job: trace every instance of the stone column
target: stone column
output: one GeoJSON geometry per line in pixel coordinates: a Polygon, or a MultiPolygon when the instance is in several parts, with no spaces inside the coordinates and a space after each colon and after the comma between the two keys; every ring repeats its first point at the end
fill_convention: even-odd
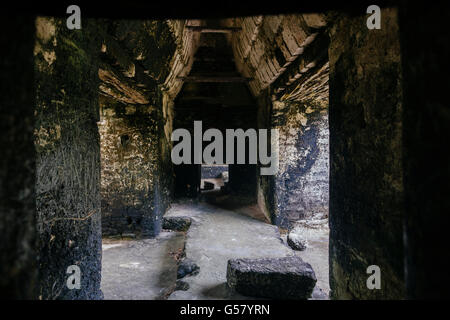
{"type": "Polygon", "coordinates": [[[326,219],[328,215],[329,173],[328,147],[329,143],[328,128],[328,105],[324,103],[303,103],[274,101],[273,108],[272,127],[279,130],[279,169],[275,177],[275,188],[276,206],[275,210],[276,224],[285,228],[291,228],[294,222],[301,219],[326,219]]]}
{"type": "Polygon", "coordinates": [[[160,132],[162,128],[158,125],[159,113],[156,107],[144,105],[124,105],[120,103],[106,100],[102,105],[102,120],[100,124],[102,164],[102,219],[104,235],[122,235],[133,234],[137,236],[155,236],[160,232],[162,214],[157,214],[160,205],[159,200],[160,195],[158,178],[160,157],[160,132]]]}
{"type": "Polygon", "coordinates": [[[98,29],[99,24],[92,20],[83,19],[82,30],[69,30],[64,19],[38,18],[36,23],[37,37],[35,48],[35,65],[37,93],[36,118],[35,126],[37,159],[37,212],[39,240],[40,299],[98,299],[102,297],[100,289],[101,268],[100,175],[100,150],[98,129],[96,123],[99,119],[98,94],[98,56],[101,45],[98,29]],[[79,266],[81,273],[81,289],[69,289],[66,284],[68,276],[67,268],[72,265],[79,266]]]}
{"type": "Polygon", "coordinates": [[[331,297],[337,299],[384,299],[404,297],[403,262],[403,191],[402,168],[402,97],[400,51],[398,35],[397,10],[392,9],[382,9],[381,30],[369,30],[366,26],[366,16],[354,17],[343,15],[337,17],[330,32],[329,57],[330,61],[329,104],[330,150],[330,192],[329,213],[330,235],[330,277],[331,297]],[[369,276],[366,272],[369,265],[378,265],[381,270],[381,290],[369,290],[365,284],[369,276]]]}

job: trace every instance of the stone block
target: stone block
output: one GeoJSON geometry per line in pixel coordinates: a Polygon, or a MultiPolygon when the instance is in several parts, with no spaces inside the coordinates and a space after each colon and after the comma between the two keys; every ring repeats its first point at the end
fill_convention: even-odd
{"type": "Polygon", "coordinates": [[[183,278],[188,275],[196,275],[199,273],[200,267],[193,261],[191,259],[185,258],[180,263],[178,267],[177,274],[177,279],[179,279],[183,278]]]}
{"type": "Polygon", "coordinates": [[[191,219],[187,217],[164,217],[163,220],[163,229],[177,231],[187,231],[189,228],[191,224],[191,219]]]}
{"type": "Polygon", "coordinates": [[[288,233],[287,241],[288,245],[294,250],[298,251],[302,251],[306,249],[307,245],[307,240],[299,233],[298,233],[295,229],[288,233]]]}
{"type": "Polygon", "coordinates": [[[230,288],[242,294],[247,296],[277,299],[307,299],[311,296],[317,280],[314,272],[311,266],[303,261],[300,257],[292,256],[290,257],[250,259],[233,259],[228,261],[227,274],[227,283],[230,288]]]}

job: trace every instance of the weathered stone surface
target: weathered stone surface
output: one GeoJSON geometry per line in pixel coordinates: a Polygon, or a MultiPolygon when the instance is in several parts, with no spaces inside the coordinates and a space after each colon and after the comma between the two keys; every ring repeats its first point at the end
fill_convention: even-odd
{"type": "MultiPolygon", "coordinates": [[[[262,25],[267,37],[276,37],[277,32],[281,34],[290,51],[296,48],[293,56],[287,59],[284,67],[280,68],[269,87],[258,94],[258,127],[263,128],[272,128],[279,130],[279,168],[274,176],[259,176],[257,198],[258,204],[274,224],[290,230],[296,220],[303,219],[324,219],[328,217],[329,170],[328,87],[329,70],[328,57],[329,36],[323,28],[325,24],[324,15],[308,14],[306,15],[290,15],[275,17],[264,17],[262,25]],[[271,28],[265,27],[266,23],[273,26],[274,35],[267,36],[271,28]]],[[[280,42],[276,42],[276,51],[284,45],[280,42]]]]}
{"type": "Polygon", "coordinates": [[[195,262],[188,258],[184,258],[184,259],[180,261],[177,272],[177,278],[180,279],[185,277],[185,276],[198,274],[200,270],[200,268],[195,262]]]}
{"type": "Polygon", "coordinates": [[[165,81],[164,87],[167,91],[167,95],[170,99],[174,99],[182,88],[183,82],[178,79],[179,76],[186,76],[190,71],[194,61],[193,57],[198,47],[200,38],[200,33],[194,32],[185,27],[188,26],[200,26],[201,20],[191,19],[189,20],[168,20],[167,22],[174,35],[177,46],[177,52],[172,59],[170,72],[165,81]]]}
{"type": "Polygon", "coordinates": [[[404,200],[402,174],[402,96],[400,48],[398,34],[397,9],[382,9],[382,29],[374,31],[363,27],[366,18],[347,15],[338,15],[330,31],[330,103],[329,107],[330,141],[330,274],[331,297],[342,299],[396,299],[404,297],[403,211],[404,200]],[[367,290],[367,267],[374,264],[381,268],[383,276],[380,290],[367,290]]]}
{"type": "Polygon", "coordinates": [[[101,119],[99,126],[101,141],[102,171],[102,226],[103,234],[108,236],[132,232],[145,237],[154,237],[160,232],[162,225],[162,216],[168,207],[172,190],[173,178],[170,159],[171,107],[170,97],[162,93],[162,86],[174,66],[173,60],[179,50],[176,46],[176,35],[167,21],[108,21],[108,31],[102,34],[104,38],[104,46],[101,57],[102,61],[99,76],[101,81],[100,92],[101,119]]]}
{"type": "MultiPolygon", "coordinates": [[[[102,99],[102,110],[99,128],[101,139],[102,173],[102,229],[104,235],[112,235],[130,232],[155,236],[161,228],[163,211],[159,212],[156,206],[156,193],[159,173],[160,135],[158,123],[158,113],[156,109],[148,106],[139,106],[132,110],[128,107],[124,108],[120,105],[113,104],[108,100],[102,99]],[[149,221],[144,228],[144,220],[149,221]]],[[[168,198],[168,194],[164,194],[165,190],[161,190],[163,197],[168,198]]]]}
{"type": "Polygon", "coordinates": [[[287,237],[287,242],[290,247],[294,250],[301,251],[305,250],[307,246],[307,239],[302,235],[298,229],[294,229],[289,232],[289,233],[287,237]]]}
{"type": "MultiPolygon", "coordinates": [[[[127,237],[140,228],[155,235],[161,226],[161,217],[167,206],[173,174],[170,162],[170,135],[175,114],[173,100],[184,84],[180,77],[188,75],[198,44],[203,51],[203,71],[220,71],[234,64],[233,59],[206,61],[226,47],[209,54],[216,43],[231,44],[239,74],[250,78],[249,88],[257,100],[266,100],[258,109],[258,128],[281,128],[281,164],[278,176],[259,178],[256,192],[258,204],[276,225],[289,226],[298,219],[326,221],[323,144],[328,92],[327,77],[330,71],[331,175],[331,270],[332,297],[354,299],[403,297],[405,272],[408,298],[448,297],[448,263],[445,255],[446,243],[441,237],[449,228],[449,200],[448,157],[445,146],[449,140],[448,82],[444,70],[448,70],[449,42],[444,22],[448,20],[448,10],[441,4],[422,6],[400,1],[400,20],[393,9],[382,9],[382,30],[366,30],[364,10],[357,15],[338,14],[329,20],[322,14],[304,14],[240,17],[221,20],[218,24],[240,26],[242,31],[220,37],[208,36],[200,41],[200,34],[187,30],[186,25],[215,24],[211,20],[99,21],[83,20],[83,31],[66,31],[63,19],[38,19],[35,31],[32,26],[34,18],[3,17],[1,36],[1,148],[0,173],[1,297],[33,297],[35,228],[39,229],[39,260],[42,283],[40,298],[76,299],[101,297],[97,287],[99,279],[99,173],[97,88],[105,101],[106,120],[105,148],[100,152],[117,162],[103,171],[105,179],[114,182],[102,190],[105,214],[113,212],[111,220],[105,219],[104,226],[127,237]],[[65,268],[72,263],[82,266],[83,288],[79,291],[64,291],[65,268]],[[370,264],[380,265],[383,274],[381,291],[367,291],[365,268],[370,264]],[[330,36],[329,65],[323,62],[327,32],[330,36]],[[31,69],[32,37],[36,33],[35,72],[31,69]],[[31,136],[35,119],[36,154],[32,151],[31,136]],[[143,148],[150,144],[150,157],[143,148]],[[99,64],[96,54],[101,52],[102,60],[99,64]]],[[[210,120],[208,127],[233,122],[254,127],[255,103],[242,87],[214,89],[187,85],[175,117],[192,123],[194,112],[185,117],[191,107],[210,120]],[[191,89],[198,97],[188,96],[191,89]]],[[[255,191],[255,169],[230,168],[231,186],[235,192],[255,191]]],[[[196,195],[199,185],[186,178],[184,187],[196,195]]],[[[233,232],[240,226],[237,222],[228,232],[229,238],[236,240],[233,232]]],[[[192,180],[199,178],[197,168],[193,168],[192,180]]],[[[260,253],[257,242],[251,250],[260,253]]]]}
{"type": "Polygon", "coordinates": [[[321,289],[316,286],[313,291],[312,295],[311,296],[311,300],[328,300],[330,299],[328,294],[326,293],[321,289]]]}
{"type": "MultiPolygon", "coordinates": [[[[225,23],[230,26],[242,27],[242,30],[232,38],[233,51],[236,59],[238,69],[241,74],[252,78],[249,84],[254,96],[258,96],[270,85],[279,78],[294,61],[301,59],[306,48],[311,45],[317,35],[326,25],[326,20],[323,14],[286,14],[288,15],[246,17],[225,20],[225,23]]],[[[326,50],[326,46],[321,49],[326,50]]],[[[315,58],[319,58],[316,54],[315,58]]],[[[288,78],[288,82],[292,83],[288,78]]]]}
{"type": "Polygon", "coordinates": [[[189,284],[181,280],[177,280],[176,283],[175,291],[187,291],[189,288],[190,287],[189,284]]]}
{"type": "Polygon", "coordinates": [[[192,221],[189,217],[183,217],[179,216],[175,217],[169,217],[171,216],[167,217],[163,217],[163,228],[168,230],[179,231],[186,231],[188,230],[190,226],[192,221]]]}
{"type": "Polygon", "coordinates": [[[187,234],[185,250],[186,256],[196,262],[200,268],[200,274],[182,279],[191,285],[188,291],[176,291],[168,299],[193,299],[197,300],[220,299],[250,299],[226,288],[226,268],[228,261],[232,258],[245,258],[284,257],[294,253],[290,248],[283,244],[277,227],[250,217],[240,214],[232,210],[228,210],[202,202],[194,204],[192,200],[182,201],[172,205],[167,215],[174,216],[187,216],[192,217],[193,223],[187,234]]]}
{"type": "Polygon", "coordinates": [[[293,231],[295,228],[295,231],[300,230],[305,228],[312,229],[317,229],[328,228],[328,217],[324,218],[325,217],[321,217],[321,219],[304,219],[296,221],[293,225],[293,231]]]}
{"type": "Polygon", "coordinates": [[[272,125],[279,130],[279,169],[274,178],[274,194],[275,208],[272,219],[277,225],[287,228],[292,228],[293,223],[300,219],[314,219],[318,217],[326,218],[328,214],[329,170],[329,137],[327,105],[319,102],[306,104],[294,103],[274,102],[272,125]]]}
{"type": "Polygon", "coordinates": [[[100,150],[98,129],[96,123],[99,119],[98,88],[99,84],[98,73],[99,54],[101,45],[100,33],[101,25],[90,19],[84,19],[82,30],[68,30],[65,19],[53,18],[38,18],[35,51],[36,98],[35,121],[35,145],[37,157],[36,200],[39,239],[40,299],[99,299],[103,296],[100,290],[101,252],[100,189],[100,150]],[[66,285],[67,278],[66,269],[72,265],[79,265],[82,276],[80,289],[69,290],[66,285]]]}
{"type": "Polygon", "coordinates": [[[311,266],[303,261],[300,257],[294,256],[293,257],[275,258],[247,259],[233,259],[228,261],[227,272],[227,283],[229,287],[244,295],[258,297],[277,299],[308,299],[313,291],[317,280],[313,270],[311,266]]]}
{"type": "Polygon", "coordinates": [[[165,299],[168,294],[173,290],[176,285],[177,279],[176,275],[178,266],[177,261],[174,257],[174,253],[182,251],[185,241],[184,235],[180,233],[163,231],[157,237],[153,238],[130,240],[112,240],[108,239],[103,241],[103,262],[101,289],[103,290],[105,300],[158,300],[165,299]]]}

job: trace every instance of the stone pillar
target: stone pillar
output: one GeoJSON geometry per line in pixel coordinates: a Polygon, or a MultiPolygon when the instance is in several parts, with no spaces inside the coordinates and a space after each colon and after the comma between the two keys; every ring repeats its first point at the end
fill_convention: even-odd
{"type": "Polygon", "coordinates": [[[229,164],[229,185],[231,192],[236,195],[256,202],[257,184],[257,176],[258,174],[257,165],[245,164],[229,164]]]}
{"type": "Polygon", "coordinates": [[[161,127],[158,123],[158,111],[156,107],[141,105],[131,105],[125,106],[119,102],[102,102],[102,120],[100,125],[101,143],[102,171],[102,226],[104,235],[122,235],[132,233],[136,235],[156,236],[160,231],[162,214],[156,214],[160,205],[159,184],[158,177],[160,157],[160,146],[159,142],[161,127]]]}
{"type": "Polygon", "coordinates": [[[34,95],[33,74],[33,50],[35,34],[34,17],[8,17],[2,16],[0,22],[0,72],[0,126],[2,130],[0,138],[0,146],[2,153],[0,160],[0,291],[0,299],[32,299],[37,297],[36,282],[36,261],[37,254],[35,250],[36,229],[35,214],[35,157],[33,141],[33,108],[35,99],[34,95]]]}
{"type": "Polygon", "coordinates": [[[96,123],[99,119],[98,96],[98,55],[101,45],[98,29],[99,24],[92,20],[83,19],[82,30],[69,30],[64,19],[38,18],[36,23],[37,37],[35,48],[35,66],[37,93],[36,118],[35,131],[36,135],[37,169],[36,198],[39,240],[40,299],[98,299],[102,297],[100,289],[101,255],[100,188],[100,150],[98,129],[96,123]],[[72,265],[79,266],[81,273],[81,289],[69,289],[66,284],[68,276],[67,268],[72,265]]]}
{"type": "Polygon", "coordinates": [[[381,30],[369,30],[366,26],[366,16],[356,17],[341,15],[337,17],[330,31],[329,57],[330,61],[329,100],[330,158],[330,195],[329,210],[330,238],[330,277],[331,297],[337,299],[384,299],[404,297],[403,250],[403,192],[402,169],[402,98],[400,52],[398,34],[397,11],[393,9],[382,9],[381,30]],[[365,284],[369,276],[366,272],[369,265],[378,265],[381,270],[381,290],[369,290],[365,284]]]}
{"type": "Polygon", "coordinates": [[[175,184],[174,189],[174,196],[178,198],[182,198],[186,197],[191,198],[196,198],[199,194],[200,189],[201,173],[201,165],[191,164],[181,164],[179,165],[174,165],[175,184]]]}
{"type": "Polygon", "coordinates": [[[328,105],[317,103],[302,104],[302,103],[274,101],[273,108],[272,127],[279,130],[279,169],[275,177],[275,197],[276,201],[275,214],[275,224],[289,229],[295,221],[302,219],[326,219],[328,215],[329,173],[328,146],[329,142],[328,131],[328,105]]]}
{"type": "Polygon", "coordinates": [[[405,206],[406,274],[407,297],[414,299],[445,299],[450,297],[450,263],[448,257],[448,245],[447,236],[450,229],[450,155],[449,151],[450,131],[450,114],[449,99],[450,85],[448,78],[450,47],[448,32],[448,23],[450,15],[447,2],[435,2],[425,5],[404,0],[400,13],[400,25],[404,79],[404,100],[403,133],[405,206]]]}

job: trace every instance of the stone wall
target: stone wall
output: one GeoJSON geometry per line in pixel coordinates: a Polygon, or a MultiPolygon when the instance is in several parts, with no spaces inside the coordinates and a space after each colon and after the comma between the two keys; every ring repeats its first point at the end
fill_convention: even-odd
{"type": "Polygon", "coordinates": [[[330,144],[330,282],[332,298],[345,299],[377,299],[400,298],[404,297],[403,264],[403,220],[402,139],[402,97],[400,51],[398,33],[397,13],[395,9],[383,9],[381,30],[368,30],[365,16],[336,15],[329,35],[331,42],[329,50],[330,68],[330,100],[329,104],[330,144]],[[370,265],[378,265],[381,270],[381,290],[369,290],[365,284],[369,275],[365,272],[370,265]]]}
{"type": "Polygon", "coordinates": [[[131,20],[107,21],[108,29],[103,35],[103,43],[100,68],[101,120],[100,124],[102,167],[102,224],[103,234],[107,236],[113,235],[156,236],[161,228],[161,218],[170,203],[173,181],[173,170],[170,158],[171,143],[170,139],[173,120],[173,97],[175,86],[169,90],[165,83],[173,84],[168,78],[172,79],[189,67],[192,62],[179,59],[189,60],[194,44],[190,45],[184,42],[195,40],[184,32],[184,25],[174,21],[131,20]]]}
{"type": "Polygon", "coordinates": [[[37,254],[35,244],[36,240],[35,179],[35,157],[33,140],[34,114],[33,52],[35,29],[34,17],[29,16],[2,16],[0,22],[0,70],[0,127],[2,131],[0,138],[0,146],[2,153],[0,160],[0,265],[0,299],[33,299],[37,298],[36,281],[36,262],[37,254]]]}
{"type": "MultiPolygon", "coordinates": [[[[322,14],[288,14],[282,15],[254,16],[229,19],[225,22],[226,25],[241,28],[241,30],[229,37],[232,44],[237,66],[240,73],[245,76],[253,78],[248,84],[254,96],[259,96],[263,91],[274,83],[290,66],[295,61],[304,53],[305,48],[309,46],[314,40],[318,34],[319,30],[326,26],[325,16],[322,14]]],[[[294,77],[291,82],[295,81],[294,77]]]]}
{"type": "Polygon", "coordinates": [[[156,175],[158,168],[159,154],[158,111],[150,106],[128,106],[108,104],[105,101],[102,105],[101,121],[99,127],[101,139],[102,171],[102,229],[103,235],[120,235],[132,233],[139,236],[143,234],[155,235],[159,232],[160,226],[159,215],[155,214],[154,193],[158,190],[155,186],[158,182],[156,175]],[[143,219],[154,222],[147,224],[147,228],[143,230],[143,219]]]}
{"type": "MultiPolygon", "coordinates": [[[[329,178],[328,151],[328,79],[329,69],[328,56],[329,38],[327,33],[325,16],[321,14],[306,14],[302,15],[270,16],[262,18],[260,25],[262,30],[256,30],[256,38],[250,49],[250,55],[255,54],[251,52],[264,49],[259,61],[265,60],[259,74],[259,85],[251,87],[258,93],[258,127],[279,129],[279,169],[276,176],[260,177],[258,184],[258,204],[271,218],[272,223],[288,229],[292,227],[294,222],[301,219],[324,219],[328,217],[328,184],[329,178]],[[277,72],[264,71],[266,65],[274,65],[276,61],[282,65],[277,72]],[[263,35],[277,39],[274,44],[269,44],[263,35]],[[276,52],[283,52],[283,58],[276,52]]],[[[250,58],[247,68],[251,69],[254,58],[250,58]]]]}
{"type": "Polygon", "coordinates": [[[315,104],[304,105],[297,103],[286,103],[274,101],[273,108],[272,127],[279,130],[279,169],[275,177],[275,206],[272,219],[276,224],[285,228],[290,228],[295,221],[302,219],[326,219],[328,215],[329,171],[328,156],[329,152],[328,147],[329,141],[327,104],[315,104]]]}
{"type": "Polygon", "coordinates": [[[36,23],[37,39],[35,46],[36,104],[35,143],[37,155],[36,201],[39,238],[40,299],[98,299],[102,297],[100,288],[101,252],[100,199],[100,150],[98,129],[96,123],[99,119],[98,96],[98,55],[100,51],[101,43],[99,28],[102,24],[92,20],[83,19],[83,30],[69,30],[64,19],[38,18],[36,23]],[[70,265],[79,265],[81,272],[81,289],[69,290],[66,285],[67,276],[66,271],[70,265]]]}

